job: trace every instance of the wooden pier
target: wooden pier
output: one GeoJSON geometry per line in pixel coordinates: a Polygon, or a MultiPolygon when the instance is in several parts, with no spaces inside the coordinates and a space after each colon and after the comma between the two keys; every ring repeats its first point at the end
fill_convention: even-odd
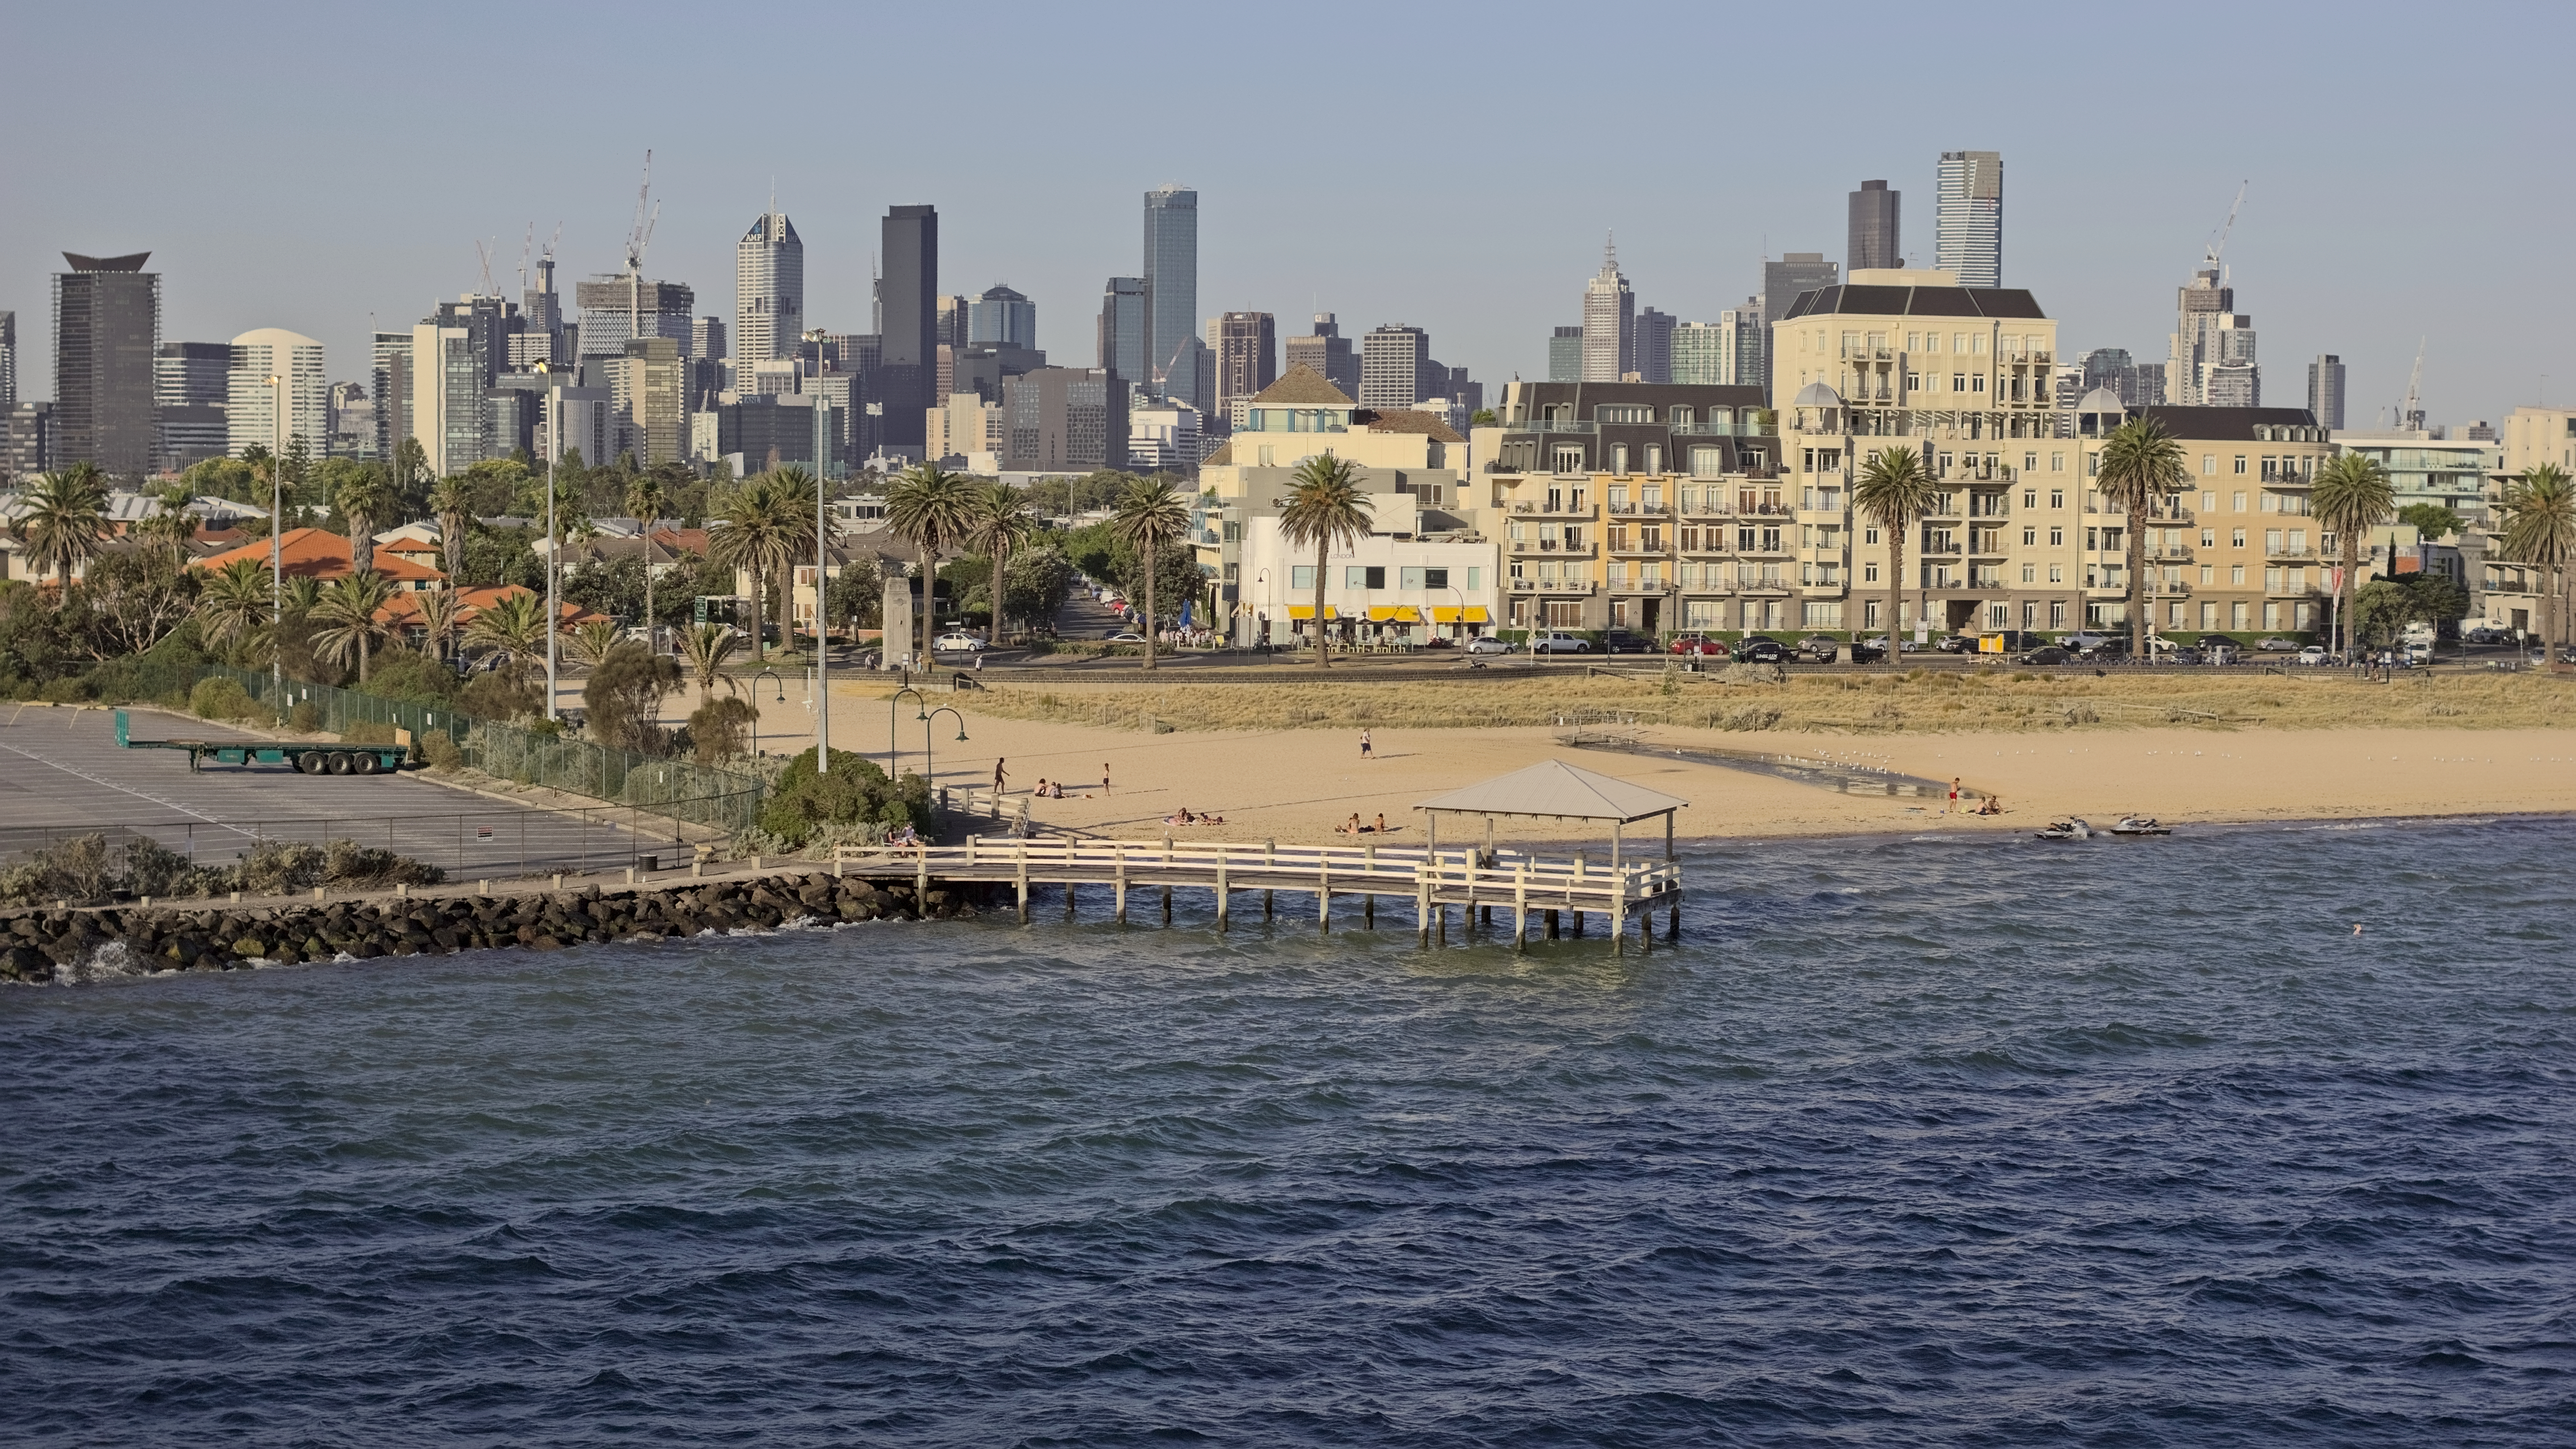
{"type": "Polygon", "coordinates": [[[1462,928],[1491,922],[1496,911],[1509,911],[1518,949],[1525,949],[1534,917],[1556,939],[1568,921],[1579,936],[1588,915],[1614,922],[1614,948],[1623,952],[1630,919],[1638,919],[1641,948],[1651,950],[1654,908],[1665,907],[1677,931],[1681,868],[1674,861],[1601,863],[1579,853],[1558,859],[1471,849],[1151,842],[971,837],[957,846],[841,846],[835,851],[835,875],[912,876],[922,890],[933,880],[1014,886],[1020,922],[1029,922],[1032,890],[1043,885],[1063,887],[1067,919],[1074,917],[1078,887],[1108,889],[1115,920],[1127,923],[1130,890],[1157,891],[1164,923],[1169,924],[1174,889],[1210,891],[1218,930],[1228,930],[1237,895],[1260,891],[1264,920],[1274,918],[1278,893],[1311,894],[1319,930],[1332,930],[1334,899],[1359,900],[1363,926],[1374,929],[1378,901],[1411,902],[1420,945],[1447,944],[1450,907],[1460,908],[1462,928]]]}

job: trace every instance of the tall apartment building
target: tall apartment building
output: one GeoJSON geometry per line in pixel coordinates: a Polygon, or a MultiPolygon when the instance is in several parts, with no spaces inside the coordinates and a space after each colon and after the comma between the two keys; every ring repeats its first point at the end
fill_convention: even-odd
{"type": "Polygon", "coordinates": [[[956,348],[968,345],[972,299],[960,294],[942,294],[936,298],[934,332],[937,345],[956,348]]]}
{"type": "Polygon", "coordinates": [[[686,355],[697,361],[721,361],[729,358],[729,339],[723,318],[711,316],[700,316],[692,320],[691,333],[686,355]]]}
{"type": "Polygon", "coordinates": [[[158,442],[153,413],[154,366],[160,340],[161,278],[143,271],[149,252],[109,258],[63,253],[70,270],[53,276],[55,398],[52,416],[52,467],[87,461],[116,476],[141,477],[152,468],[158,442]]]}
{"type": "Polygon", "coordinates": [[[1355,398],[1361,389],[1361,363],[1351,340],[1342,336],[1334,313],[1314,313],[1311,334],[1285,339],[1283,375],[1299,365],[1306,366],[1347,397],[1355,398]]]}
{"type": "Polygon", "coordinates": [[[1098,468],[1125,468],[1130,430],[1128,390],[1125,380],[1108,370],[1046,367],[1007,379],[1004,388],[1005,432],[1002,468],[1015,472],[1087,472],[1098,468]]]}
{"type": "Polygon", "coordinates": [[[2190,284],[2178,289],[2178,327],[2171,337],[2165,384],[2172,402],[2179,406],[2260,407],[2260,382],[2256,356],[2256,336],[2251,316],[2234,313],[2233,287],[2225,286],[2219,269],[2214,264],[2196,271],[2190,284]]]}
{"type": "Polygon", "coordinates": [[[677,461],[687,458],[688,422],[686,375],[677,342],[659,337],[633,340],[611,376],[611,400],[617,415],[619,452],[631,452],[640,466],[677,461]]]}
{"type": "Polygon", "coordinates": [[[157,467],[175,472],[205,460],[228,455],[231,443],[227,418],[233,350],[229,344],[213,343],[165,342],[157,349],[155,368],[155,406],[158,443],[157,467]]]}
{"type": "Polygon", "coordinates": [[[1953,272],[1963,288],[2000,288],[2003,274],[2003,189],[2000,153],[1992,151],[1957,151],[1941,153],[1936,221],[1936,268],[1953,272]]]}
{"type": "MultiPolygon", "coordinates": [[[[802,242],[787,215],[773,209],[759,217],[737,245],[737,301],[732,342],[736,358],[751,364],[791,356],[803,330],[805,284],[802,242]]],[[[679,340],[684,348],[690,339],[684,332],[679,340]]]]}
{"type": "Polygon", "coordinates": [[[1151,384],[1145,279],[1134,277],[1112,277],[1106,282],[1097,327],[1097,367],[1113,372],[1134,388],[1151,384]]]}
{"type": "Polygon", "coordinates": [[[2317,357],[2308,367],[2308,407],[2320,426],[2333,430],[2345,428],[2346,368],[2337,355],[2325,354],[2317,357]]]}
{"type": "MultiPolygon", "coordinates": [[[[1169,184],[1145,193],[1143,215],[1143,278],[1146,290],[1149,357],[1157,378],[1138,379],[1160,389],[1185,341],[1197,337],[1199,318],[1197,306],[1197,192],[1169,184]]],[[[1180,388],[1195,389],[1195,366],[1182,369],[1180,388]]],[[[1183,399],[1197,405],[1202,399],[1185,394],[1183,399]]]]}
{"type": "Polygon", "coordinates": [[[1901,248],[1901,193],[1889,189],[1884,179],[1863,181],[1861,188],[1848,194],[1847,270],[1900,268],[1904,265],[1901,248]]]}
{"type": "Polygon", "coordinates": [[[1429,372],[1428,333],[1422,329],[1404,324],[1386,324],[1372,330],[1362,338],[1360,407],[1372,409],[1405,409],[1430,394],[1421,390],[1429,372]]]}
{"type": "Polygon", "coordinates": [[[1271,313],[1231,311],[1209,320],[1207,344],[1212,353],[1216,373],[1214,406],[1206,416],[1220,427],[1229,426],[1238,403],[1246,403],[1277,379],[1276,323],[1271,313]]]}
{"type": "Polygon", "coordinates": [[[1638,314],[1635,326],[1633,370],[1641,381],[1651,383],[1672,382],[1675,318],[1649,306],[1638,314]]]}
{"type": "Polygon", "coordinates": [[[1553,328],[1549,341],[1547,378],[1552,381],[1573,382],[1583,379],[1583,327],[1560,325],[1553,328]]]}
{"type": "Polygon", "coordinates": [[[1603,268],[1586,286],[1583,301],[1582,380],[1617,383],[1635,371],[1635,299],[1629,284],[1616,265],[1615,245],[1606,244],[1603,268]]]}
{"type": "Polygon", "coordinates": [[[0,311],[0,420],[16,407],[18,367],[16,319],[14,311],[0,311]]]}
{"type": "Polygon", "coordinates": [[[934,383],[937,344],[935,300],[938,294],[938,216],[933,205],[892,206],[882,224],[883,277],[880,289],[883,307],[881,381],[871,400],[882,401],[879,446],[915,454],[925,445],[924,425],[934,383]]]}
{"type": "Polygon", "coordinates": [[[968,347],[1006,347],[1035,350],[1037,329],[1034,304],[1024,295],[1005,285],[995,285],[969,304],[965,342],[968,347]]]}
{"type": "Polygon", "coordinates": [[[528,370],[561,362],[569,364],[574,360],[574,349],[566,335],[567,327],[561,297],[554,287],[555,262],[550,249],[537,258],[536,286],[523,289],[521,311],[522,331],[512,342],[509,364],[513,370],[528,370]]]}
{"type": "Polygon", "coordinates": [[[0,451],[0,479],[12,482],[49,471],[55,466],[52,448],[54,408],[51,402],[29,401],[16,404],[0,421],[6,428],[5,451],[0,451]]]}
{"type": "Polygon", "coordinates": [[[1761,313],[1766,321],[1782,318],[1800,294],[1837,284],[1840,279],[1838,264],[1828,261],[1818,252],[1790,252],[1777,261],[1765,261],[1761,313]]]}
{"type": "Polygon", "coordinates": [[[239,458],[254,446],[280,452],[295,438],[302,438],[315,458],[326,453],[329,434],[329,385],[321,342],[274,327],[243,333],[230,342],[227,415],[230,454],[239,458]]]}
{"type": "Polygon", "coordinates": [[[1682,322],[1672,332],[1669,381],[1678,385],[1722,385],[1727,379],[1728,350],[1725,344],[1726,327],[1716,323],[1682,322]]]}
{"type": "Polygon", "coordinates": [[[413,331],[377,331],[372,334],[370,380],[374,403],[375,457],[392,460],[401,441],[413,438],[412,411],[415,398],[412,365],[413,331]]]}

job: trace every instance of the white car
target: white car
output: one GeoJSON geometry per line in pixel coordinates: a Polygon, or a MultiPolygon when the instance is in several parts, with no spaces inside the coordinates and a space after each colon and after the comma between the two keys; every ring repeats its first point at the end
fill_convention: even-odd
{"type": "Polygon", "coordinates": [[[1584,653],[1589,651],[1589,641],[1572,634],[1551,630],[1532,631],[1527,647],[1533,655],[1541,653],[1584,653]]]}
{"type": "Polygon", "coordinates": [[[932,647],[934,652],[979,652],[988,647],[987,642],[963,631],[941,635],[935,639],[932,647]]]}
{"type": "Polygon", "coordinates": [[[2329,651],[2322,646],[2310,645],[2301,649],[2295,657],[2294,662],[2300,666],[2318,667],[2332,663],[2333,657],[2329,651]]]}
{"type": "Polygon", "coordinates": [[[1494,635],[1481,635],[1470,640],[1465,647],[1465,652],[1470,655],[1505,655],[1515,652],[1512,645],[1494,635]]]}

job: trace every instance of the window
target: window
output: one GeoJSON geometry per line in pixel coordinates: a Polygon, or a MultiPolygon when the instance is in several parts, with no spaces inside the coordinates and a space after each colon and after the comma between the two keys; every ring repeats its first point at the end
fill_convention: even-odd
{"type": "Polygon", "coordinates": [[[2048,581],[2053,584],[2064,582],[2063,564],[2051,563],[2048,567],[2048,581]]]}
{"type": "Polygon", "coordinates": [[[2199,567],[2199,583],[2204,586],[2214,583],[2214,566],[2204,564],[2199,567]]]}
{"type": "Polygon", "coordinates": [[[2085,475],[2089,477],[2097,477],[2099,473],[2099,454],[2091,454],[2086,457],[2085,475]]]}
{"type": "Polygon", "coordinates": [[[1862,577],[1862,582],[1872,584],[1879,582],[1879,565],[1873,561],[1864,561],[1861,571],[1862,577]]]}
{"type": "Polygon", "coordinates": [[[1983,393],[1986,389],[1986,377],[1983,373],[1970,376],[1971,391],[1975,393],[1983,393]]]}
{"type": "Polygon", "coordinates": [[[2049,496],[2050,500],[2049,507],[2053,510],[2062,510],[2064,506],[2064,492],[2060,490],[2051,490],[2049,496]]]}
{"type": "Polygon", "coordinates": [[[2217,471],[2215,455],[2204,454],[2201,460],[2201,470],[2204,476],[2215,475],[2217,471]]]}
{"type": "Polygon", "coordinates": [[[1297,565],[1292,567],[1290,586],[1293,591],[1311,591],[1315,585],[1315,568],[1311,565],[1297,565]]]}
{"type": "Polygon", "coordinates": [[[2216,535],[2214,530],[2208,529],[2202,529],[2200,535],[2200,545],[2205,548],[2216,547],[2216,535]]]}
{"type": "Polygon", "coordinates": [[[1715,447],[1693,447],[1690,456],[1691,473],[1695,476],[1704,478],[1721,476],[1724,471],[1724,457],[1722,449],[1715,447]]]}
{"type": "Polygon", "coordinates": [[[1583,547],[1583,529],[1581,525],[1567,524],[1564,530],[1564,546],[1569,551],[1580,551],[1583,547]]]}
{"type": "Polygon", "coordinates": [[[2035,509],[2037,505],[2037,490],[2024,490],[2022,506],[2026,509],[2035,509]]]}
{"type": "Polygon", "coordinates": [[[1604,404],[1596,407],[1596,421],[1604,423],[1652,423],[1654,410],[1649,406],[1637,405],[1616,405],[1604,404]]]}
{"type": "Polygon", "coordinates": [[[1651,475],[1659,475],[1663,473],[1663,448],[1658,445],[1647,445],[1644,449],[1644,471],[1651,475]]]}
{"type": "Polygon", "coordinates": [[[1417,570],[1408,570],[1409,573],[1418,572],[1421,576],[1419,587],[1431,589],[1445,589],[1450,587],[1449,569],[1427,567],[1417,570]]]}
{"type": "Polygon", "coordinates": [[[1466,580],[1465,587],[1466,591],[1472,593],[1480,591],[1482,569],[1478,567],[1469,567],[1466,571],[1466,580]]]}
{"type": "Polygon", "coordinates": [[[2218,510],[2218,495],[2213,492],[2204,492],[2201,496],[2201,511],[2208,512],[2214,512],[2218,510]]]}
{"type": "Polygon", "coordinates": [[[2247,471],[2247,455],[2235,455],[2233,459],[2233,473],[2237,475],[2244,475],[2247,471]]]}
{"type": "Polygon", "coordinates": [[[1969,350],[1969,339],[1967,334],[1953,334],[1951,340],[1951,351],[1955,354],[1966,354],[1969,350]]]}
{"type": "Polygon", "coordinates": [[[1576,474],[1583,471],[1583,451],[1579,445],[1569,446],[1559,446],[1553,449],[1553,472],[1560,474],[1576,474]]]}
{"type": "Polygon", "coordinates": [[[1952,373],[1951,378],[1951,392],[1956,393],[1963,393],[1967,391],[1967,375],[1963,373],[1952,373]]]}
{"type": "Polygon", "coordinates": [[[2063,527],[2052,527],[2049,531],[2049,543],[2051,547],[2062,547],[2065,542],[2065,531],[2063,527]]]}
{"type": "Polygon", "coordinates": [[[1867,545],[1878,545],[1881,541],[1880,530],[1874,526],[1863,528],[1863,542],[1867,545]]]}
{"type": "Polygon", "coordinates": [[[1658,562],[1649,561],[1639,564],[1639,586],[1644,589],[1655,590],[1661,588],[1661,566],[1658,562]]]}
{"type": "Polygon", "coordinates": [[[1610,550],[1614,552],[1625,552],[1628,547],[1628,528],[1624,525],[1612,524],[1608,529],[1607,537],[1610,550]]]}
{"type": "Polygon", "coordinates": [[[2023,471],[2038,471],[2038,454],[2034,452],[2026,452],[2024,456],[2023,471]]]}
{"type": "Polygon", "coordinates": [[[2049,605],[2050,628],[2063,628],[2066,621],[2066,606],[2063,600],[2052,600],[2049,605]]]}
{"type": "Polygon", "coordinates": [[[1514,580],[1526,578],[1525,565],[1519,561],[1513,561],[1507,565],[1507,577],[1514,580]]]}
{"type": "Polygon", "coordinates": [[[2241,563],[2231,566],[2231,586],[2240,587],[2245,586],[2246,580],[2247,566],[2241,563]]]}
{"type": "Polygon", "coordinates": [[[1613,474],[1624,475],[1628,470],[1628,450],[1626,444],[1614,444],[1610,449],[1610,470],[1613,474]]]}
{"type": "Polygon", "coordinates": [[[2020,566],[2021,583],[2028,584],[2036,582],[2036,565],[2031,563],[2025,563],[2020,566]]]}
{"type": "Polygon", "coordinates": [[[2247,493],[2240,491],[2233,494],[2232,499],[2232,511],[2240,513],[2247,511],[2247,493]]]}
{"type": "Polygon", "coordinates": [[[1693,407],[1677,406],[1669,409],[1669,422],[1672,426],[1683,427],[1692,425],[1696,419],[1693,407]]]}

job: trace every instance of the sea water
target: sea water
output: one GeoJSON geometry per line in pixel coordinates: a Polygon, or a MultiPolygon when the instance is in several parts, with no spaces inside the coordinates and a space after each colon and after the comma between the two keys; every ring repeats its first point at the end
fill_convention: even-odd
{"type": "Polygon", "coordinates": [[[2254,828],[2067,844],[1938,836],[1696,848],[1678,944],[1614,957],[1604,937],[1415,949],[1408,901],[1318,935],[1307,898],[1225,936],[1187,893],[1175,928],[1060,922],[1060,897],[1040,895],[1036,923],[887,924],[534,954],[502,952],[1,990],[0,1437],[19,1445],[721,1444],[1054,1445],[2569,1444],[2576,1422],[2576,823],[2254,828]]]}

